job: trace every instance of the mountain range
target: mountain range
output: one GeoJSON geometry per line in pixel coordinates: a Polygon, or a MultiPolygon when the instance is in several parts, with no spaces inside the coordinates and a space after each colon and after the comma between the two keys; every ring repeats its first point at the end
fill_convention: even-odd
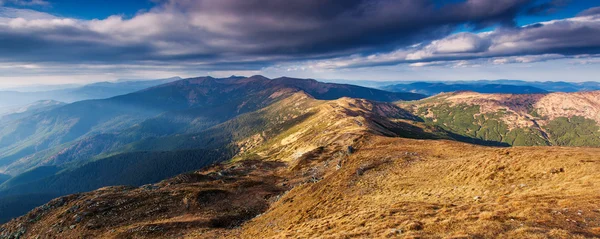
{"type": "MultiPolygon", "coordinates": [[[[66,105],[5,124],[0,135],[0,167],[2,172],[15,176],[0,185],[0,196],[26,195],[31,198],[30,194],[56,195],[91,190],[102,186],[131,183],[135,184],[151,182],[204,166],[207,162],[222,161],[235,152],[235,147],[228,146],[230,138],[239,134],[239,129],[218,127],[238,127],[253,131],[265,122],[255,122],[249,125],[227,121],[239,115],[259,110],[289,97],[298,92],[305,92],[318,99],[327,100],[347,96],[384,101],[411,100],[423,98],[420,94],[406,93],[394,93],[350,85],[328,84],[310,80],[287,78],[270,79],[260,76],[222,78],[202,77],[176,81],[129,94],[106,99],[82,101],[66,105]],[[85,164],[91,161],[103,163],[117,162],[119,168],[131,164],[137,165],[145,158],[134,152],[147,151],[169,152],[175,150],[193,150],[189,152],[174,153],[173,158],[189,159],[188,153],[192,155],[211,155],[191,165],[177,164],[172,174],[155,174],[165,165],[172,164],[175,160],[164,161],[164,165],[157,162],[164,157],[157,158],[148,174],[132,180],[120,180],[113,170],[104,171],[105,176],[115,179],[107,181],[89,177],[89,171],[102,167],[85,164]],[[68,185],[74,177],[64,175],[81,175],[87,178],[80,180],[82,186],[68,185]],[[89,183],[91,179],[104,185],[89,183]],[[64,178],[64,183],[55,183],[64,178]]],[[[140,169],[132,166],[130,170],[123,171],[123,175],[128,175],[140,169]]],[[[239,117],[234,120],[243,120],[247,118],[239,117]]],[[[247,120],[252,122],[259,118],[247,120]]],[[[105,166],[110,169],[115,166],[105,166]]]]}
{"type": "Polygon", "coordinates": [[[419,82],[417,83],[391,85],[382,87],[382,89],[395,92],[411,92],[423,94],[431,96],[446,92],[465,91],[471,91],[481,93],[495,93],[520,94],[549,93],[546,90],[532,86],[525,85],[521,86],[517,85],[493,84],[456,84],[434,83],[419,82]]]}
{"type": "Polygon", "coordinates": [[[0,91],[0,113],[6,113],[30,104],[40,101],[52,100],[61,102],[72,103],[78,101],[93,99],[102,99],[130,93],[181,79],[180,77],[167,78],[169,79],[151,80],[128,81],[106,82],[101,82],[80,86],[74,85],[50,86],[39,86],[15,88],[0,91]]]}
{"type": "Polygon", "coordinates": [[[537,82],[513,80],[481,80],[479,81],[463,81],[441,82],[415,82],[409,83],[403,82],[399,82],[387,85],[377,85],[377,87],[387,91],[400,92],[410,92],[424,94],[430,96],[436,95],[442,93],[446,93],[458,91],[471,91],[481,93],[528,94],[559,92],[571,93],[576,92],[595,91],[600,90],[600,83],[596,82],[537,82]]]}
{"type": "Polygon", "coordinates": [[[595,81],[583,82],[547,81],[532,81],[514,80],[501,79],[497,80],[483,80],[435,81],[421,81],[417,80],[413,81],[408,80],[398,81],[383,81],[361,80],[322,80],[325,82],[336,83],[351,84],[391,91],[420,93],[430,96],[441,93],[447,93],[455,91],[473,91],[481,93],[517,93],[522,94],[552,92],[563,92],[568,93],[586,91],[595,91],[600,90],[600,83],[595,81]]]}
{"type": "Polygon", "coordinates": [[[121,238],[220,237],[224,238],[345,237],[430,237],[483,238],[498,234],[508,238],[524,237],[528,238],[551,234],[558,238],[600,236],[596,203],[600,197],[592,190],[599,185],[597,157],[600,144],[600,92],[513,94],[486,94],[464,91],[441,94],[427,98],[422,94],[386,91],[350,85],[325,83],[307,79],[253,77],[220,78],[202,77],[179,80],[107,99],[81,101],[49,108],[3,124],[0,134],[1,170],[0,183],[0,220],[7,221],[0,229],[0,238],[43,236],[121,238]],[[586,147],[544,147],[538,146],[581,146],[586,147]]]}

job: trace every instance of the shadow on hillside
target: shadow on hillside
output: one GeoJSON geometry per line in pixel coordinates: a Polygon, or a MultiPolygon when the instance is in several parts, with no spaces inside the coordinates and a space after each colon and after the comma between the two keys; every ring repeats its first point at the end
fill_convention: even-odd
{"type": "Polygon", "coordinates": [[[500,147],[511,147],[511,145],[507,143],[480,139],[461,135],[448,131],[438,127],[437,126],[433,132],[428,132],[423,128],[407,122],[394,122],[393,126],[387,125],[384,123],[377,120],[372,120],[373,124],[380,128],[384,128],[390,132],[381,132],[384,136],[393,137],[399,137],[413,139],[430,139],[434,140],[438,139],[449,139],[461,142],[485,146],[500,147]]]}
{"type": "Polygon", "coordinates": [[[484,146],[503,147],[511,147],[511,145],[507,143],[503,142],[492,141],[479,139],[456,134],[456,133],[445,131],[448,136],[452,139],[458,141],[466,143],[475,144],[484,146]]]}

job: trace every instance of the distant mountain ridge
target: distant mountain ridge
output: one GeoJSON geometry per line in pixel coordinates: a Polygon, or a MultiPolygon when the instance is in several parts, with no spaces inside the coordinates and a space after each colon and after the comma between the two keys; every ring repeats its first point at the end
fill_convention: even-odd
{"type": "MultiPolygon", "coordinates": [[[[500,79],[498,80],[455,80],[451,81],[437,80],[419,80],[387,81],[361,80],[323,80],[327,82],[360,85],[361,86],[370,87],[392,91],[396,90],[400,91],[404,88],[411,89],[415,92],[425,92],[433,90],[428,89],[429,85],[436,85],[441,86],[445,85],[449,88],[435,90],[427,95],[431,96],[443,92],[447,93],[460,90],[466,90],[475,91],[481,93],[512,93],[505,91],[495,91],[491,88],[485,92],[480,92],[476,89],[486,85],[499,85],[513,88],[518,86],[525,87],[532,89],[534,88],[549,92],[570,92],[591,91],[600,90],[600,82],[595,81],[581,82],[549,81],[535,81],[513,80],[500,79]],[[416,87],[420,85],[427,87],[424,89],[416,87]],[[457,88],[455,85],[463,85],[457,88]],[[464,87],[473,88],[468,89],[464,87]],[[412,84],[416,85],[411,87],[412,84]]],[[[521,92],[511,92],[514,93],[529,93],[525,91],[521,92]]],[[[537,93],[532,91],[531,93],[537,93]]]]}
{"type": "Polygon", "coordinates": [[[0,115],[0,126],[1,124],[20,119],[34,115],[42,112],[51,110],[67,104],[62,102],[51,100],[42,100],[27,105],[16,108],[13,108],[6,112],[0,115]]]}
{"type": "Polygon", "coordinates": [[[503,80],[479,80],[477,81],[428,81],[406,82],[397,82],[383,86],[379,86],[378,88],[391,91],[401,91],[422,93],[430,96],[441,93],[446,93],[456,91],[472,91],[480,93],[503,93],[524,94],[554,92],[564,92],[569,93],[576,92],[600,90],[600,82],[577,82],[545,81],[547,82],[539,81],[503,80]]]}
{"type": "Polygon", "coordinates": [[[45,90],[42,88],[36,88],[21,92],[14,90],[8,90],[0,91],[0,110],[5,111],[15,107],[19,107],[39,101],[47,100],[51,100],[69,103],[83,100],[96,99],[103,99],[134,92],[154,86],[182,79],[178,77],[155,80],[134,81],[102,82],[79,86],[68,85],[61,89],[49,90],[45,90]]]}
{"type": "Polygon", "coordinates": [[[446,92],[465,91],[471,91],[481,93],[494,93],[517,94],[528,94],[549,93],[546,90],[531,86],[525,85],[520,86],[516,85],[492,84],[454,84],[438,83],[419,82],[415,83],[391,85],[382,87],[382,89],[395,92],[411,92],[423,94],[431,96],[446,92]]]}

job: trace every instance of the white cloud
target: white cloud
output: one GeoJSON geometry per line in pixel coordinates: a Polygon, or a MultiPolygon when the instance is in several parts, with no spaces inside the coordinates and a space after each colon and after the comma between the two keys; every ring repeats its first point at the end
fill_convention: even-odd
{"type": "Polygon", "coordinates": [[[592,15],[538,23],[515,29],[509,29],[501,28],[494,31],[478,33],[457,33],[444,38],[432,41],[428,44],[416,45],[386,53],[380,53],[363,56],[355,55],[348,57],[343,57],[321,61],[310,61],[305,63],[315,67],[336,68],[363,67],[377,65],[387,65],[408,64],[414,67],[418,67],[444,64],[455,67],[474,66],[480,66],[480,64],[490,64],[529,63],[567,58],[574,58],[586,55],[588,51],[600,50],[600,15],[592,15]],[[463,62],[456,66],[455,62],[463,62]],[[467,64],[465,62],[476,62],[467,64]]]}

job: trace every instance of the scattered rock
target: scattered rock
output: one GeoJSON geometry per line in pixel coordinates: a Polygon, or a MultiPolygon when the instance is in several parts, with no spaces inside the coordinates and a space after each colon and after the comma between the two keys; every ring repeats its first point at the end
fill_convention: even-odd
{"type": "Polygon", "coordinates": [[[154,190],[159,189],[159,187],[155,185],[144,185],[141,187],[145,190],[149,190],[150,191],[154,190]]]}
{"type": "Polygon", "coordinates": [[[418,231],[423,230],[424,226],[422,225],[424,224],[418,221],[413,221],[415,222],[411,222],[407,225],[407,229],[413,231],[418,231]]]}
{"type": "Polygon", "coordinates": [[[82,221],[82,217],[78,215],[75,215],[74,218],[75,218],[75,222],[78,223],[82,221]]]}
{"type": "Polygon", "coordinates": [[[552,174],[557,174],[566,172],[564,170],[564,168],[560,168],[556,169],[558,168],[554,168],[550,170],[551,175],[552,174]]]}
{"type": "Polygon", "coordinates": [[[404,232],[400,229],[391,229],[391,230],[388,236],[393,236],[402,234],[404,232]]]}
{"type": "Polygon", "coordinates": [[[353,146],[348,146],[347,149],[347,154],[351,155],[352,154],[355,152],[355,148],[354,150],[353,146]]]}
{"type": "Polygon", "coordinates": [[[68,213],[72,213],[76,212],[79,208],[79,206],[77,205],[76,205],[72,206],[72,207],[68,209],[68,213]]]}

